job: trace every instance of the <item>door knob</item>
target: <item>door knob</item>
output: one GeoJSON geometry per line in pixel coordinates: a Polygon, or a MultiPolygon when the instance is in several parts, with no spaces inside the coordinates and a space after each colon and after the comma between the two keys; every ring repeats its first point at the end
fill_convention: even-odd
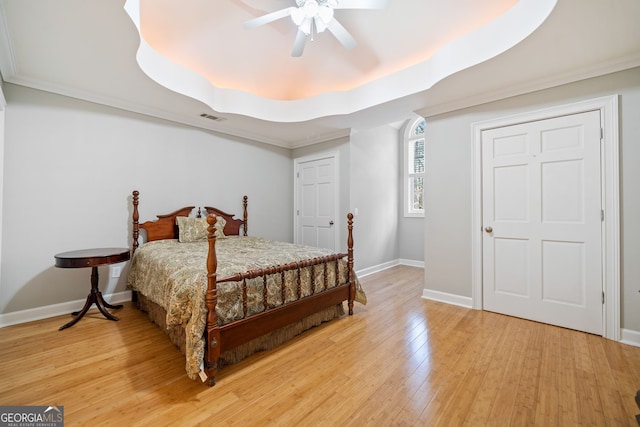
{"type": "Polygon", "coordinates": [[[330,220],[329,223],[330,226],[334,225],[334,221],[332,220],[330,220]]]}
{"type": "Polygon", "coordinates": [[[488,233],[492,233],[493,231],[492,227],[491,226],[487,226],[486,228],[485,226],[485,231],[488,233]]]}

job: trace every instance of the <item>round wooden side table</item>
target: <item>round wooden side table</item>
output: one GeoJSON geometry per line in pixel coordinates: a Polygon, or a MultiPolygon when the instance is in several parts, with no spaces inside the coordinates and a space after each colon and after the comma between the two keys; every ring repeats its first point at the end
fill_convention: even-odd
{"type": "Polygon", "coordinates": [[[91,280],[91,291],[87,298],[84,307],[78,312],[73,312],[74,318],[69,322],[59,328],[61,330],[71,327],[81,319],[91,307],[95,303],[99,310],[107,319],[116,321],[119,319],[107,311],[107,308],[114,309],[118,309],[123,307],[123,305],[111,305],[105,301],[98,287],[99,278],[98,273],[98,266],[118,263],[126,261],[130,259],[130,252],[128,248],[96,248],[94,249],[89,249],[66,252],[55,255],[55,266],[62,268],[73,268],[92,267],[91,280]]]}

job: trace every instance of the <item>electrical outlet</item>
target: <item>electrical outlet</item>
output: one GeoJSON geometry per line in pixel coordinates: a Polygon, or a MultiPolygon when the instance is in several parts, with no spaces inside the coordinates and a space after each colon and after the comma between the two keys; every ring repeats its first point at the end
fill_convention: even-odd
{"type": "Polygon", "coordinates": [[[114,278],[119,278],[121,274],[121,266],[112,266],[111,269],[111,277],[114,278]]]}

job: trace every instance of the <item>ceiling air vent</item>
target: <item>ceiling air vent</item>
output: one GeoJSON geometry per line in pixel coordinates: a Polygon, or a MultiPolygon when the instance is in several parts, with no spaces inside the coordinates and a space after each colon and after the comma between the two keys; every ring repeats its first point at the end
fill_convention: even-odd
{"type": "Polygon", "coordinates": [[[227,119],[225,118],[211,115],[207,113],[203,113],[199,115],[201,116],[200,117],[206,118],[215,121],[224,121],[227,119]]]}

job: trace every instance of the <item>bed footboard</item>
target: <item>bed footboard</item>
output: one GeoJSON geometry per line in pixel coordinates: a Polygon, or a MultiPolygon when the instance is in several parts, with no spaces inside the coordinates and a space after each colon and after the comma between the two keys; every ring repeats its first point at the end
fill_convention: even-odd
{"type": "MultiPolygon", "coordinates": [[[[217,279],[217,266],[215,226],[216,218],[212,213],[207,216],[208,229],[207,290],[205,302],[208,310],[206,330],[205,367],[204,372],[209,386],[215,385],[217,370],[218,372],[220,354],[272,331],[288,325],[327,307],[348,301],[348,313],[352,316],[356,290],[353,269],[353,215],[348,213],[348,254],[337,254],[241,273],[221,280],[217,279]],[[247,317],[246,304],[246,290],[243,294],[243,307],[245,318],[219,326],[215,308],[217,304],[217,283],[233,281],[245,283],[246,279],[263,278],[265,285],[263,289],[266,294],[267,275],[281,274],[284,282],[284,273],[293,270],[298,270],[298,300],[272,308],[267,307],[267,297],[264,298],[264,311],[247,317]],[[325,268],[324,281],[324,291],[316,293],[314,287],[312,295],[301,298],[300,281],[300,269],[305,267],[318,268],[325,268]],[[336,263],[336,282],[334,287],[328,287],[326,270],[328,263],[336,263]],[[347,256],[347,281],[341,284],[337,272],[338,262],[347,256]]],[[[284,303],[284,290],[281,298],[284,303]]]]}

